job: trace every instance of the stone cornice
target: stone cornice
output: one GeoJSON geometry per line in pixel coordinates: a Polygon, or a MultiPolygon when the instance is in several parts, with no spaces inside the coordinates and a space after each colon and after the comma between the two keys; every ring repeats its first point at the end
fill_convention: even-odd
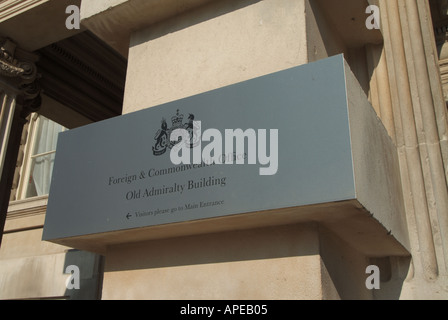
{"type": "Polygon", "coordinates": [[[40,59],[37,65],[42,77],[40,83],[46,95],[74,110],[86,118],[94,121],[98,121],[117,116],[122,113],[122,109],[127,63],[125,59],[91,33],[86,31],[38,50],[40,59]]]}
{"type": "Polygon", "coordinates": [[[6,20],[31,8],[46,2],[49,0],[8,0],[6,1],[2,1],[0,4],[0,22],[6,20]]]}

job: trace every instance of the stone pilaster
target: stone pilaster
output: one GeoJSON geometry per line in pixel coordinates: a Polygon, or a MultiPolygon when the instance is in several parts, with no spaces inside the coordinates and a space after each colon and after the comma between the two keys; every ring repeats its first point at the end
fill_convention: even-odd
{"type": "Polygon", "coordinates": [[[448,197],[445,165],[447,160],[445,150],[447,135],[446,109],[439,80],[429,75],[438,74],[438,64],[431,23],[429,6],[424,2],[413,0],[381,0],[384,42],[388,70],[389,85],[394,98],[392,105],[395,126],[396,142],[399,153],[408,227],[413,259],[413,272],[409,275],[409,280],[437,282],[438,279],[447,275],[447,250],[446,246],[448,234],[448,197]]]}
{"type": "Polygon", "coordinates": [[[2,102],[1,110],[0,127],[2,134],[0,156],[1,154],[0,185],[0,235],[2,235],[11,193],[18,154],[23,128],[30,113],[38,111],[41,103],[40,90],[38,83],[38,74],[36,64],[38,57],[35,55],[22,50],[11,40],[6,38],[0,38],[0,87],[2,102]]]}

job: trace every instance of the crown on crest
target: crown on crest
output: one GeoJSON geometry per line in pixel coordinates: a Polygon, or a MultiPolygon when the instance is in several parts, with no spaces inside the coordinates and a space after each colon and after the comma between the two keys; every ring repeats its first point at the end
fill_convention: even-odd
{"type": "Polygon", "coordinates": [[[183,122],[184,116],[183,114],[179,114],[180,112],[181,111],[177,110],[177,114],[171,118],[172,121],[172,125],[174,128],[181,127],[183,122]]]}

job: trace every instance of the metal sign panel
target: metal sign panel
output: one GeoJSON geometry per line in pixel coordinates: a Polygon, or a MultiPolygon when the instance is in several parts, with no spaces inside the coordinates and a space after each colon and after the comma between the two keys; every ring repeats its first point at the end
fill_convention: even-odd
{"type": "MultiPolygon", "coordinates": [[[[44,240],[50,240],[187,221],[266,210],[300,206],[352,199],[355,195],[344,64],[343,56],[337,56],[297,67],[155,107],[90,125],[60,134],[58,144],[43,236],[44,240]],[[173,165],[170,155],[173,151],[169,136],[178,128],[193,131],[192,120],[201,122],[201,134],[213,128],[222,134],[222,154],[226,164],[213,164],[207,163],[173,165]],[[268,141],[271,128],[278,130],[278,169],[274,175],[260,175],[260,168],[266,168],[257,156],[255,164],[248,164],[250,154],[264,138],[258,130],[267,129],[267,155],[273,148],[268,141]],[[225,154],[225,129],[255,129],[257,144],[238,153],[225,154]],[[230,158],[244,159],[245,164],[228,164],[230,158]]],[[[210,149],[210,141],[202,141],[202,151],[210,149]]]]}

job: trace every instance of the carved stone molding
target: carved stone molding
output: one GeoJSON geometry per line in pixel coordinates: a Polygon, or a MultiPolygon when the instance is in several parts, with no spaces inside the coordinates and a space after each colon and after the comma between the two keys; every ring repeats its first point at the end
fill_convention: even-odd
{"type": "Polygon", "coordinates": [[[32,53],[27,52],[18,48],[15,42],[8,38],[0,38],[0,76],[4,77],[13,87],[17,88],[18,93],[17,96],[19,102],[22,102],[28,106],[34,111],[38,108],[37,104],[40,104],[40,94],[41,90],[38,81],[40,77],[37,71],[36,63],[38,59],[38,56],[32,53]]]}
{"type": "Polygon", "coordinates": [[[0,48],[0,74],[7,77],[19,77],[25,73],[25,69],[21,67],[18,61],[14,57],[16,46],[13,42],[6,38],[0,40],[1,45],[0,48]]]}
{"type": "Polygon", "coordinates": [[[11,39],[5,38],[0,38],[0,74],[7,77],[21,77],[23,81],[30,82],[35,80],[37,74],[36,69],[35,60],[37,60],[36,56],[28,53],[28,59],[21,59],[20,55],[24,56],[23,52],[21,54],[15,43],[11,39]]]}

